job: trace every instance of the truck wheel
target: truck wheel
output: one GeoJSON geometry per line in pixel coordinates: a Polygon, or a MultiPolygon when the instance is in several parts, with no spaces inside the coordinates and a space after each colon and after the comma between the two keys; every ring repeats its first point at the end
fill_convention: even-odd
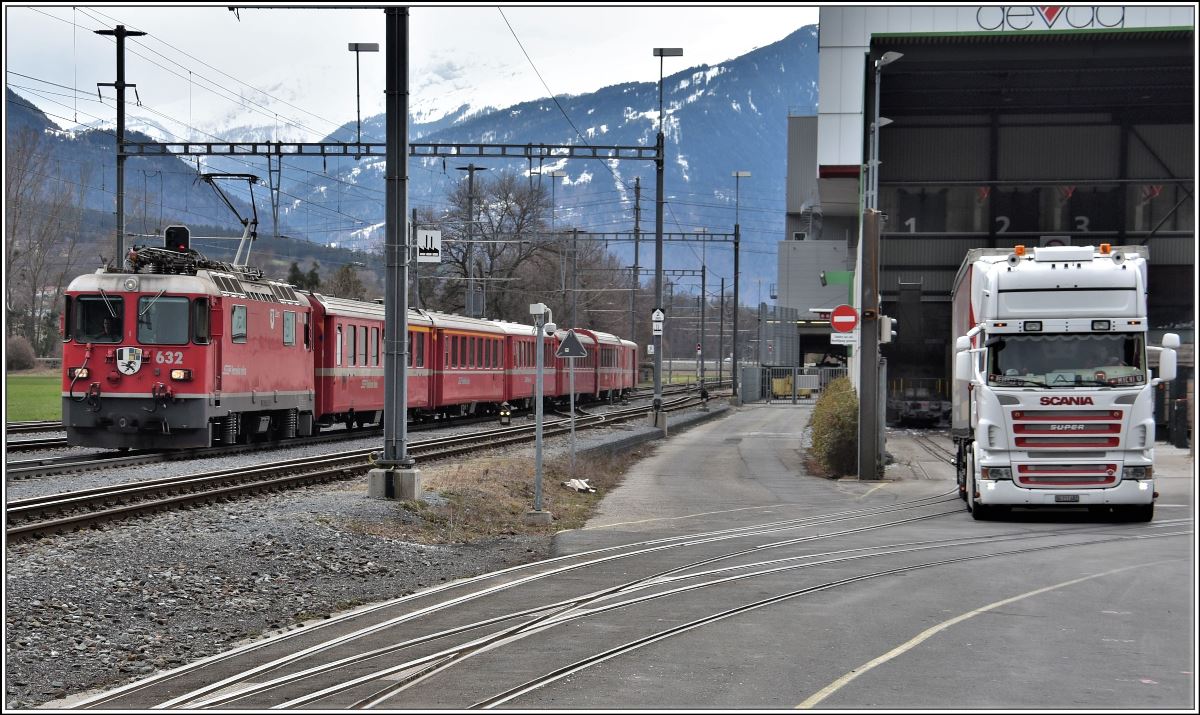
{"type": "Polygon", "coordinates": [[[1123,511],[1123,515],[1128,521],[1137,522],[1148,522],[1153,519],[1154,507],[1154,503],[1130,506],[1125,507],[1123,511]]]}

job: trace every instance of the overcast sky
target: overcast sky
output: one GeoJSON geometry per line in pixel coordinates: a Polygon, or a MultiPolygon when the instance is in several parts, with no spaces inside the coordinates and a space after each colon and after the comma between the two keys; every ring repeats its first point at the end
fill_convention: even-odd
{"type": "MultiPolygon", "coordinates": [[[[272,124],[277,113],[283,126],[293,123],[292,139],[304,129],[320,135],[355,117],[355,63],[347,42],[384,43],[384,18],[381,10],[244,9],[236,16],[223,5],[218,7],[5,5],[7,85],[32,100],[63,127],[113,116],[111,100],[105,107],[95,102],[97,83],[115,79],[115,52],[112,40],[91,31],[121,23],[150,35],[128,41],[127,78],[148,108],[201,128],[272,124]]],[[[457,107],[462,99],[476,106],[506,106],[553,93],[583,94],[621,81],[658,81],[659,65],[653,47],[683,47],[683,58],[666,58],[666,75],[700,64],[717,64],[778,40],[804,25],[818,22],[816,6],[513,7],[481,5],[468,7],[411,7],[409,30],[411,110],[435,114],[457,107]]],[[[362,55],[362,116],[383,112],[383,52],[362,55]]]]}

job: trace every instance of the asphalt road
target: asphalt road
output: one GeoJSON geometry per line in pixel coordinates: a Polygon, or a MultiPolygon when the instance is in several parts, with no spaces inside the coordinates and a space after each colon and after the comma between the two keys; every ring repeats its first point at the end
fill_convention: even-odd
{"type": "Polygon", "coordinates": [[[807,475],[802,464],[802,435],[810,407],[752,406],[673,437],[635,467],[586,528],[558,535],[558,559],[424,592],[252,645],[210,662],[160,675],[89,704],[108,709],[211,706],[247,709],[286,707],[412,709],[486,707],[530,709],[1194,709],[1196,656],[1192,460],[1183,450],[1159,447],[1159,508],[1152,523],[1125,523],[1069,512],[1019,514],[993,522],[974,522],[954,492],[953,470],[902,430],[888,439],[895,460],[884,481],[828,480],[807,475]]]}

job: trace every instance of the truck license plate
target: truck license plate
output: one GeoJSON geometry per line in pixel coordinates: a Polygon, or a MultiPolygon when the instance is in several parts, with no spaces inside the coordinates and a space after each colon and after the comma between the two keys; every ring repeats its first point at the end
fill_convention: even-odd
{"type": "Polygon", "coordinates": [[[1061,502],[1078,503],[1080,499],[1079,495],[1073,494],[1059,494],[1055,496],[1055,502],[1061,502]]]}

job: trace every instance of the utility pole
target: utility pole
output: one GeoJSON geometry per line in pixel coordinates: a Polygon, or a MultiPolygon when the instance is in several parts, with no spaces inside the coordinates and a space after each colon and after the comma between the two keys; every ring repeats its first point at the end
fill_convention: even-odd
{"type": "Polygon", "coordinates": [[[718,345],[718,383],[723,382],[724,342],[723,344],[724,332],[725,308],[725,278],[721,277],[720,302],[719,338],[718,345]]]}
{"type": "Polygon", "coordinates": [[[732,393],[736,402],[739,395],[738,387],[739,383],[739,377],[737,373],[739,365],[739,333],[738,329],[740,305],[739,280],[740,270],[740,224],[734,223],[734,265],[733,288],[733,334],[732,338],[733,358],[731,367],[732,393]]]}
{"type": "Polygon", "coordinates": [[[880,448],[879,439],[879,305],[878,262],[880,218],[880,211],[868,208],[863,215],[861,292],[860,297],[859,360],[858,469],[859,479],[874,480],[879,479],[880,448]]]}
{"type": "Polygon", "coordinates": [[[117,75],[115,83],[98,83],[98,86],[113,86],[116,91],[116,142],[117,146],[116,167],[116,236],[114,261],[119,267],[124,258],[123,239],[126,231],[124,205],[124,176],[126,155],[123,146],[125,135],[125,87],[134,87],[136,96],[136,85],[127,85],[125,81],[125,37],[145,36],[147,33],[134,30],[127,30],[124,25],[117,25],[114,30],[97,30],[95,34],[112,36],[116,37],[116,61],[117,75]]]}
{"type": "Polygon", "coordinates": [[[464,273],[466,281],[465,302],[468,315],[479,311],[473,311],[474,293],[472,282],[472,268],[471,259],[472,255],[473,227],[475,223],[474,206],[475,195],[474,190],[474,176],[477,171],[489,170],[488,168],[475,165],[471,163],[466,167],[457,167],[457,170],[468,171],[468,207],[467,240],[464,252],[464,273]]]}
{"type": "Polygon", "coordinates": [[[634,229],[633,288],[631,292],[630,306],[631,318],[629,340],[636,342],[636,312],[637,294],[640,288],[639,267],[640,221],[640,200],[641,196],[640,177],[635,177],[634,229]]]}
{"type": "Polygon", "coordinates": [[[412,279],[413,291],[413,306],[419,309],[421,307],[420,296],[420,290],[419,261],[417,261],[417,208],[411,210],[412,215],[411,222],[412,226],[411,235],[411,241],[408,252],[409,260],[413,273],[412,279]]]}
{"type": "Polygon", "coordinates": [[[577,283],[578,271],[577,259],[578,257],[578,236],[579,230],[577,227],[572,229],[572,277],[571,300],[571,330],[578,326],[577,311],[578,281],[577,283]]]}
{"type": "Polygon", "coordinates": [[[704,349],[706,333],[705,326],[706,305],[707,301],[706,286],[706,265],[702,264],[701,278],[700,323],[700,371],[699,376],[701,387],[703,390],[705,380],[706,370],[704,359],[704,349]]]}
{"type": "MultiPolygon", "coordinates": [[[[658,130],[656,137],[655,165],[656,169],[656,199],[655,228],[656,244],[655,248],[656,262],[655,284],[656,310],[662,310],[663,296],[662,272],[663,268],[663,227],[665,152],[665,135],[663,129],[663,58],[667,56],[682,56],[683,52],[682,48],[654,48],[653,54],[660,58],[658,130]]],[[[663,336],[653,336],[655,347],[655,355],[653,417],[654,426],[666,431],[666,416],[661,412],[662,402],[662,358],[663,336]]]]}
{"type": "Polygon", "coordinates": [[[385,371],[384,452],[368,475],[368,495],[396,499],[419,499],[421,495],[419,471],[413,468],[414,461],[407,451],[407,355],[411,348],[408,342],[408,263],[406,246],[408,231],[406,227],[408,131],[408,7],[389,7],[384,10],[386,30],[386,59],[385,102],[386,111],[385,246],[386,276],[384,345],[385,371]]]}

